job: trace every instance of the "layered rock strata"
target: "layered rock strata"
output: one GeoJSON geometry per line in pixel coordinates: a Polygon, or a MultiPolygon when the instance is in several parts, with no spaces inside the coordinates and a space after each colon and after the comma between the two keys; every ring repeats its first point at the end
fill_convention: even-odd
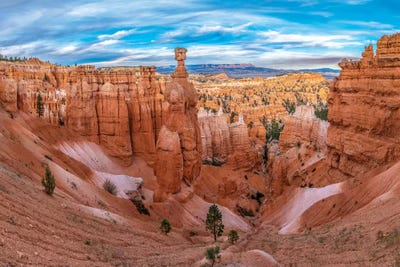
{"type": "MultiPolygon", "coordinates": [[[[316,163],[323,159],[326,152],[326,136],[329,123],[316,118],[313,106],[299,106],[294,114],[288,117],[280,137],[279,143],[273,143],[268,146],[268,174],[271,179],[270,186],[272,193],[276,196],[281,194],[285,185],[294,185],[309,186],[309,176],[313,176],[317,170],[316,163]]],[[[315,181],[310,182],[315,184],[315,181]]]]}
{"type": "Polygon", "coordinates": [[[228,122],[228,114],[224,114],[221,108],[217,114],[215,114],[208,112],[203,109],[200,109],[198,116],[199,123],[201,131],[202,147],[202,159],[204,163],[218,166],[226,163],[236,169],[251,169],[261,163],[261,149],[250,139],[248,132],[248,128],[244,122],[242,113],[241,115],[240,113],[238,122],[230,124],[228,122]]]}
{"type": "Polygon", "coordinates": [[[129,164],[132,154],[136,153],[142,156],[151,163],[154,159],[157,136],[165,116],[166,107],[163,101],[162,91],[165,83],[156,80],[155,73],[155,67],[121,68],[109,68],[97,69],[93,66],[64,67],[47,63],[35,59],[18,63],[8,62],[0,62],[0,106],[10,113],[19,110],[42,118],[53,124],[65,125],[91,140],[102,145],[111,156],[117,157],[129,164]]]}
{"type": "Polygon", "coordinates": [[[159,136],[156,147],[157,154],[156,158],[155,173],[157,177],[158,187],[155,193],[154,200],[159,201],[165,200],[169,194],[180,193],[182,180],[189,187],[195,179],[199,176],[201,168],[201,137],[200,130],[197,119],[197,94],[192,83],[188,82],[188,74],[185,68],[184,61],[186,58],[186,49],[182,48],[175,48],[175,55],[178,65],[175,71],[172,75],[172,81],[166,83],[165,98],[169,104],[166,121],[162,127],[159,136]]]}
{"type": "Polygon", "coordinates": [[[360,61],[351,61],[344,59],[339,65],[342,69],[339,77],[333,81],[328,99],[329,105],[329,112],[328,116],[331,126],[328,131],[327,141],[329,162],[330,166],[349,176],[355,176],[383,164],[400,159],[400,37],[400,33],[390,36],[383,36],[377,43],[376,55],[371,44],[367,46],[360,61]]]}

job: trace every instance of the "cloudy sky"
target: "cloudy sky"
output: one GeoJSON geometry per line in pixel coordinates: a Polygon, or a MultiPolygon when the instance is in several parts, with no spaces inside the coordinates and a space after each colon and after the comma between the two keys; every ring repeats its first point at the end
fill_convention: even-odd
{"type": "Polygon", "coordinates": [[[309,68],[330,67],[337,68],[337,63],[342,58],[358,58],[365,45],[374,44],[381,35],[394,33],[400,30],[400,1],[368,0],[288,0],[281,1],[254,0],[139,0],[88,1],[78,0],[15,0],[0,2],[0,53],[9,56],[34,56],[60,64],[94,64],[98,66],[153,65],[160,66],[174,64],[173,55],[173,47],[181,46],[189,49],[187,64],[220,63],[250,63],[260,66],[278,68],[309,68]]]}

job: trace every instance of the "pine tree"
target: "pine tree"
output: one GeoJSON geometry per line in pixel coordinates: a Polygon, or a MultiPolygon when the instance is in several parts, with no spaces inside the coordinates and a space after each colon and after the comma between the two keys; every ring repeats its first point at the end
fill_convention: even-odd
{"type": "Polygon", "coordinates": [[[52,195],[54,191],[55,187],[55,180],[53,175],[50,170],[48,166],[46,168],[45,174],[41,182],[44,187],[47,194],[52,195]]]}
{"type": "Polygon", "coordinates": [[[44,112],[44,106],[42,97],[40,93],[41,92],[38,92],[37,97],[37,104],[36,104],[38,116],[41,117],[43,116],[44,112]]]}
{"type": "Polygon", "coordinates": [[[213,235],[214,237],[214,241],[216,241],[217,237],[221,236],[223,232],[224,228],[224,226],[222,222],[222,215],[217,205],[214,204],[210,206],[207,216],[206,221],[206,230],[210,231],[213,235]]]}
{"type": "Polygon", "coordinates": [[[220,250],[219,246],[214,246],[216,247],[211,247],[206,249],[205,255],[206,259],[210,260],[211,262],[211,267],[214,266],[216,260],[219,256],[220,250]]]}

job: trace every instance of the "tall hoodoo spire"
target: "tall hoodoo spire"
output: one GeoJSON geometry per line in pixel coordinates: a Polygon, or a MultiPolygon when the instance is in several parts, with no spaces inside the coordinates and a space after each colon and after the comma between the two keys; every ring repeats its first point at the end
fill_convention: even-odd
{"type": "Polygon", "coordinates": [[[186,48],[175,48],[175,61],[176,59],[178,64],[173,74],[172,75],[173,78],[187,78],[188,76],[188,74],[186,70],[184,60],[186,60],[186,56],[187,50],[186,48]]]}

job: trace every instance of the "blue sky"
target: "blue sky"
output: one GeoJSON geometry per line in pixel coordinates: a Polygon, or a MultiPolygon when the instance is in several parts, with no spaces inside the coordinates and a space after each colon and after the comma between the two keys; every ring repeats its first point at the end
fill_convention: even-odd
{"type": "Polygon", "coordinates": [[[366,44],[374,44],[380,36],[400,31],[400,1],[354,0],[302,0],[268,1],[262,0],[230,1],[166,0],[139,1],[135,0],[91,1],[71,0],[67,1],[53,0],[14,0],[0,2],[0,53],[10,56],[36,56],[42,59],[61,64],[94,64],[98,66],[154,65],[158,66],[174,64],[173,48],[179,46],[189,48],[187,64],[220,63],[250,63],[260,66],[278,68],[308,68],[331,67],[336,68],[341,58],[358,58],[366,44]]]}

